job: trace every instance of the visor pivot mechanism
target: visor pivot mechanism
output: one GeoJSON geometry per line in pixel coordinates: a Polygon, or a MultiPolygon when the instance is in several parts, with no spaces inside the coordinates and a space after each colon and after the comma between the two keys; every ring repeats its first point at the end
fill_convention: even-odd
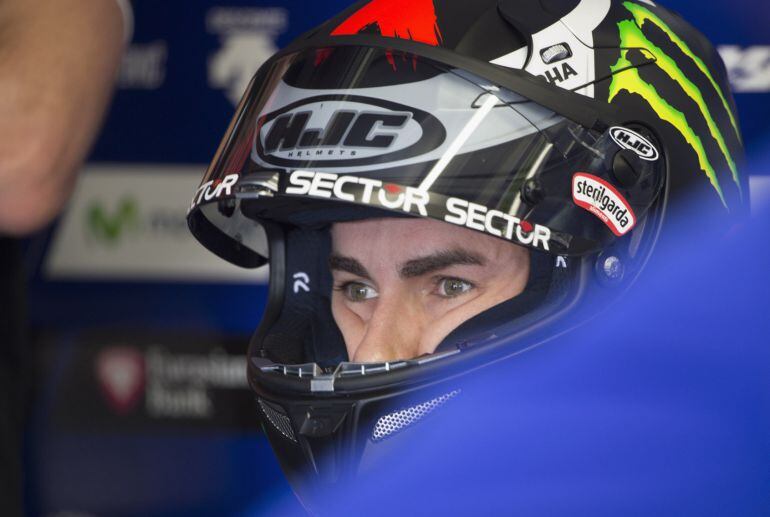
{"type": "Polygon", "coordinates": [[[234,215],[236,207],[236,203],[234,199],[226,199],[218,202],[218,206],[217,207],[219,212],[224,216],[228,218],[232,217],[234,215]]]}
{"type": "Polygon", "coordinates": [[[541,202],[545,196],[541,184],[537,179],[532,178],[525,181],[521,188],[522,198],[530,205],[535,205],[541,202]]]}
{"type": "Polygon", "coordinates": [[[615,286],[621,283],[625,276],[626,267],[622,259],[615,254],[601,254],[597,261],[597,272],[602,283],[608,286],[615,286]]]}
{"type": "Polygon", "coordinates": [[[612,166],[612,175],[621,186],[625,188],[631,188],[639,181],[640,172],[633,166],[637,159],[633,152],[627,150],[621,150],[614,156],[612,166]]]}

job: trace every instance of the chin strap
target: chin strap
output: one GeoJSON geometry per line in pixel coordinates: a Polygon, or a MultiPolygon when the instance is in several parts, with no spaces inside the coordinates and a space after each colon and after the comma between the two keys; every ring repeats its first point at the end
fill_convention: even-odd
{"type": "Polygon", "coordinates": [[[336,365],[348,359],[343,339],[333,320],[329,298],[332,288],[332,280],[326,261],[330,248],[330,238],[328,230],[304,229],[294,228],[285,233],[284,289],[282,298],[270,302],[281,305],[275,309],[280,315],[267,331],[259,347],[268,358],[280,364],[296,364],[314,362],[323,367],[336,365]]]}

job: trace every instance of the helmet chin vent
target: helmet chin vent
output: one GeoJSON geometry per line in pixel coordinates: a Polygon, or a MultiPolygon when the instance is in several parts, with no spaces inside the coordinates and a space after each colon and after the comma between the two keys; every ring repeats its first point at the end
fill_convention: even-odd
{"type": "Polygon", "coordinates": [[[297,442],[295,435],[293,431],[289,417],[280,409],[264,401],[260,398],[258,402],[263,413],[270,424],[285,437],[293,442],[297,442]]]}
{"type": "Polygon", "coordinates": [[[404,409],[383,416],[378,419],[371,437],[371,440],[376,443],[385,439],[413,425],[421,420],[459,394],[461,390],[454,390],[446,394],[423,403],[404,409]]]}

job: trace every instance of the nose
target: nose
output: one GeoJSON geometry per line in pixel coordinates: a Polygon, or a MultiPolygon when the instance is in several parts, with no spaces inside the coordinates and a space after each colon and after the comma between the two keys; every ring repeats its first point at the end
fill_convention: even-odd
{"type": "Polygon", "coordinates": [[[403,297],[392,296],[379,298],[377,304],[366,323],[366,330],[352,358],[353,362],[382,362],[415,358],[420,354],[420,342],[426,323],[423,312],[417,303],[412,303],[403,297]]]}

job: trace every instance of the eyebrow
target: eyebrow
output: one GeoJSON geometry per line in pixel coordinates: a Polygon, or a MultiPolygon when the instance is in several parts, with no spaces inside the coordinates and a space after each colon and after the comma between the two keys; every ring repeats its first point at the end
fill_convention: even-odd
{"type": "Polygon", "coordinates": [[[402,278],[412,278],[435,272],[454,265],[474,265],[483,266],[486,262],[485,258],[481,255],[472,251],[458,248],[438,252],[427,256],[410,260],[403,264],[400,269],[399,274],[402,278]]]}
{"type": "Polygon", "coordinates": [[[329,267],[331,271],[344,271],[363,278],[372,279],[366,268],[357,260],[351,257],[348,257],[332,254],[328,260],[329,267]]]}
{"type": "MultiPolygon", "coordinates": [[[[406,279],[418,277],[441,270],[454,265],[475,265],[482,266],[486,264],[484,257],[469,250],[457,248],[441,251],[430,255],[409,260],[402,265],[399,270],[399,276],[406,279]]],[[[363,278],[371,279],[371,276],[366,268],[355,258],[332,254],[328,260],[330,271],[344,271],[363,278]]]]}

